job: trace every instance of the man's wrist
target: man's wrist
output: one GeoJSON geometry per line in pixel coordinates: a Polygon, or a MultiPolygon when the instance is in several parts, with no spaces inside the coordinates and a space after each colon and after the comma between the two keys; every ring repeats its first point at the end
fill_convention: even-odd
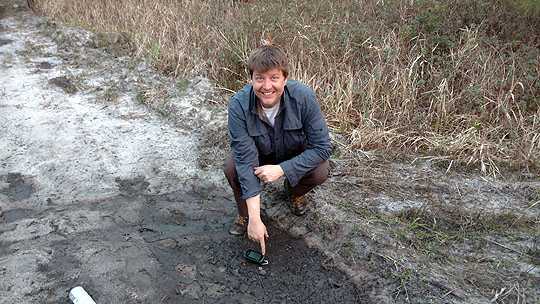
{"type": "Polygon", "coordinates": [[[248,210],[249,221],[248,223],[253,220],[258,221],[256,220],[261,221],[260,216],[260,194],[256,196],[246,199],[246,202],[248,210]]]}
{"type": "Polygon", "coordinates": [[[255,224],[262,223],[262,221],[260,217],[256,218],[248,218],[248,226],[251,222],[251,224],[255,224]]]}
{"type": "Polygon", "coordinates": [[[278,166],[281,172],[281,175],[279,176],[285,176],[285,173],[281,165],[280,164],[276,165],[278,166]]]}

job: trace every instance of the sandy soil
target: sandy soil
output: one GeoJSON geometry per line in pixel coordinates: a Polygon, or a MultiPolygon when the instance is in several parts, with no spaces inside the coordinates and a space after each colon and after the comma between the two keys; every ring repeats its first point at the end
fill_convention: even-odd
{"type": "Polygon", "coordinates": [[[389,161],[367,153],[351,156],[342,148],[338,134],[332,134],[336,152],[331,159],[333,177],[313,192],[310,212],[304,217],[293,216],[287,208],[280,181],[268,187],[263,199],[263,208],[270,235],[268,254],[270,264],[262,269],[241,259],[244,250],[257,247],[244,237],[231,237],[226,230],[236,214],[231,192],[220,170],[221,159],[228,153],[225,108],[207,79],[198,77],[184,81],[161,75],[114,47],[103,48],[104,39],[80,28],[68,28],[21,10],[18,15],[0,20],[0,248],[0,275],[0,303],[69,303],[68,290],[81,284],[98,303],[231,303],[355,303],[534,303],[540,301],[540,238],[539,217],[540,183],[536,175],[522,175],[495,180],[470,171],[459,172],[426,160],[389,161]]]}

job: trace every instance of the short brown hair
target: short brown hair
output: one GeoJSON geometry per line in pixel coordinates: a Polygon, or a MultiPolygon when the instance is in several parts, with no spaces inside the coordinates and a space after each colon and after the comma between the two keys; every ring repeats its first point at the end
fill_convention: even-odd
{"type": "Polygon", "coordinates": [[[251,78],[253,75],[254,71],[261,72],[265,72],[271,69],[276,68],[281,70],[285,78],[287,78],[289,73],[288,60],[287,56],[278,46],[272,45],[263,45],[253,50],[249,57],[248,62],[248,66],[251,78]]]}

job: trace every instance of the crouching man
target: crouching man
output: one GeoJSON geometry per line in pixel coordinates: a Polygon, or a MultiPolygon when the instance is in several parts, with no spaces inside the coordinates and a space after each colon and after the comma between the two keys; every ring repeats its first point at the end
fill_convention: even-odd
{"type": "Polygon", "coordinates": [[[254,50],[250,55],[248,62],[251,82],[233,96],[228,107],[228,128],[232,152],[225,161],[223,168],[226,177],[234,193],[239,215],[230,227],[230,234],[241,235],[247,232],[249,239],[260,244],[262,253],[266,255],[265,240],[269,236],[260,216],[260,196],[265,184],[273,183],[284,175],[284,187],[290,198],[292,212],[299,216],[305,213],[309,202],[307,193],[316,186],[322,184],[329,176],[329,158],[331,150],[328,128],[313,90],[299,82],[288,78],[288,62],[286,54],[275,45],[265,45],[254,50]]]}

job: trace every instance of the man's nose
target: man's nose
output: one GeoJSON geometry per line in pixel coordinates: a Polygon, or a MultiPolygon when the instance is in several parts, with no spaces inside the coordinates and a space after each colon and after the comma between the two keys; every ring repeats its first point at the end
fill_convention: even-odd
{"type": "Polygon", "coordinates": [[[268,79],[265,79],[263,83],[263,89],[268,90],[272,88],[271,83],[272,82],[268,79]]]}

